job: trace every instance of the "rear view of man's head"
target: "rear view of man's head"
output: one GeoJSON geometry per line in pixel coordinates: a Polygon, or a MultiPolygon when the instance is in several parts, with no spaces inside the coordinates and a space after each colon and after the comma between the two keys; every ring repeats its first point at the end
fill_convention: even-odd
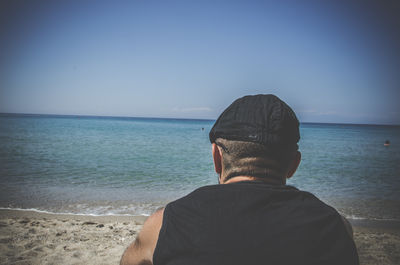
{"type": "Polygon", "coordinates": [[[299,123],[294,113],[291,108],[277,97],[273,95],[257,95],[253,96],[246,96],[236,100],[220,115],[209,134],[210,140],[213,145],[213,155],[216,172],[220,175],[220,183],[224,183],[235,177],[246,177],[255,178],[275,183],[285,183],[287,178],[291,177],[296,170],[300,160],[300,155],[297,144],[300,138],[299,131],[299,123]]]}

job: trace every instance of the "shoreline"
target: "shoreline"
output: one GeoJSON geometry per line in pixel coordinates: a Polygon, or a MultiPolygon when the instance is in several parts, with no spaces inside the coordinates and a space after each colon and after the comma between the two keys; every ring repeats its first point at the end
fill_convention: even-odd
{"type": "MultiPolygon", "coordinates": [[[[117,264],[125,248],[135,239],[147,217],[143,216],[101,216],[66,214],[45,213],[27,210],[14,210],[0,209],[0,264],[104,264],[117,264]]],[[[361,265],[383,264],[388,265],[400,264],[400,221],[386,220],[382,221],[378,220],[350,219],[354,232],[354,237],[358,251],[361,265]]]]}
{"type": "MultiPolygon", "coordinates": [[[[132,220],[132,218],[137,221],[144,222],[149,215],[138,215],[120,214],[122,215],[114,214],[101,215],[91,214],[69,213],[56,213],[50,212],[34,209],[10,208],[4,208],[0,207],[0,221],[3,217],[3,216],[20,218],[27,217],[43,217],[60,219],[65,218],[80,218],[84,220],[88,220],[92,218],[103,220],[132,220]]],[[[353,225],[351,226],[370,228],[380,228],[400,230],[400,220],[394,219],[381,219],[355,218],[345,217],[353,225]]]]}
{"type": "Polygon", "coordinates": [[[43,211],[32,209],[14,209],[0,208],[0,220],[5,217],[13,217],[17,218],[30,217],[57,218],[55,219],[72,218],[80,218],[86,220],[93,218],[101,220],[113,220],[117,219],[122,220],[131,220],[132,218],[139,222],[144,222],[148,216],[144,215],[112,215],[114,214],[106,215],[98,215],[86,214],[64,213],[56,213],[43,211]]]}

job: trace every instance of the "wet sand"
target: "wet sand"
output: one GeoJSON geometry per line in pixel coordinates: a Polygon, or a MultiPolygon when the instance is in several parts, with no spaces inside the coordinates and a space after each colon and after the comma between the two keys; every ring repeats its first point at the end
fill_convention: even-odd
{"type": "MultiPolygon", "coordinates": [[[[120,216],[89,216],[48,214],[29,211],[0,210],[0,264],[97,264],[118,264],[124,249],[135,239],[145,220],[143,216],[134,217],[120,216]]],[[[359,222],[353,222],[354,236],[360,258],[360,264],[365,265],[375,264],[390,265],[400,264],[400,227],[396,224],[377,222],[373,223],[359,222]]]]}

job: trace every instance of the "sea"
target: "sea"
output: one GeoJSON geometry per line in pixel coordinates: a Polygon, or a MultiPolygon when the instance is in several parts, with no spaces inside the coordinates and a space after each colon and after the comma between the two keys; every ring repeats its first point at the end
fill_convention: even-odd
{"type": "MultiPolygon", "coordinates": [[[[210,120],[112,117],[43,115],[0,114],[0,209],[32,210],[41,212],[92,215],[148,215],[169,202],[181,197],[202,186],[218,184],[218,177],[214,171],[208,134],[214,122],[210,120]]],[[[298,147],[302,154],[302,161],[295,175],[288,180],[288,184],[312,193],[347,217],[353,219],[380,220],[400,220],[400,126],[300,123],[301,139],[298,147]],[[386,140],[390,141],[390,146],[383,146],[386,140]]]]}

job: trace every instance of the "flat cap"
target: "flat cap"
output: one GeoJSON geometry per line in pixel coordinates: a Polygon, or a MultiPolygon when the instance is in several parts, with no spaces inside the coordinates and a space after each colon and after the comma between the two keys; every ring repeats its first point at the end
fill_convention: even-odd
{"type": "Polygon", "coordinates": [[[299,127],[299,122],[293,110],[284,102],[276,96],[271,94],[263,95],[255,95],[245,96],[234,101],[219,117],[215,123],[209,134],[210,142],[214,143],[217,138],[223,138],[229,140],[245,141],[258,143],[276,149],[283,151],[298,150],[297,144],[300,138],[299,127]]]}

